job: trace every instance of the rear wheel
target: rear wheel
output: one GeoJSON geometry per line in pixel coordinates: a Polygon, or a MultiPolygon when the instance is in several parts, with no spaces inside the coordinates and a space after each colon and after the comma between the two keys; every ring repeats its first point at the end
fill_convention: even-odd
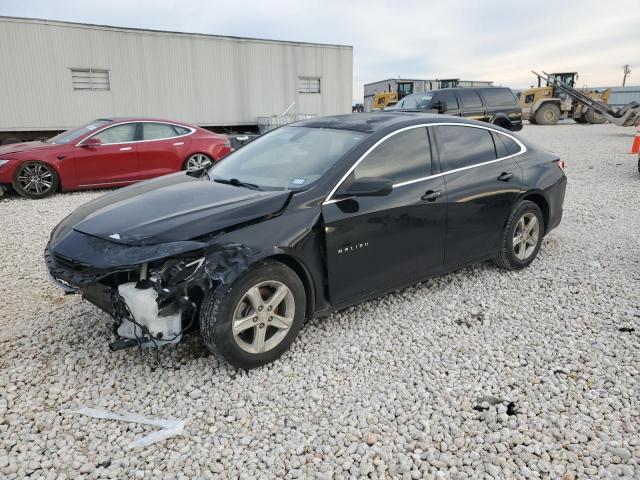
{"type": "Polygon", "coordinates": [[[585,120],[592,124],[602,124],[606,122],[606,118],[600,113],[592,109],[588,109],[586,113],[585,114],[585,120]]]}
{"type": "Polygon", "coordinates": [[[497,266],[509,270],[518,270],[526,267],[534,260],[538,253],[542,240],[545,226],[542,213],[538,205],[530,201],[520,201],[513,210],[505,229],[501,249],[493,261],[497,266]]]}
{"type": "Polygon", "coordinates": [[[183,165],[183,170],[194,171],[209,167],[213,163],[211,159],[208,155],[201,153],[197,153],[188,157],[185,161],[183,165]]]}
{"type": "Polygon", "coordinates": [[[282,355],[292,344],[303,324],[306,308],[305,290],[298,276],[285,265],[274,261],[262,261],[253,266],[233,283],[223,295],[206,294],[201,307],[200,322],[202,337],[209,348],[220,353],[227,361],[236,367],[244,369],[251,369],[273,361],[282,355]]]}
{"type": "Polygon", "coordinates": [[[558,106],[552,103],[546,103],[539,107],[535,114],[535,119],[537,124],[546,125],[555,125],[558,121],[560,117],[560,110],[558,106]]]}
{"type": "Polygon", "coordinates": [[[13,188],[21,195],[27,198],[43,198],[48,196],[55,192],[59,186],[59,179],[57,174],[53,168],[46,164],[40,162],[33,161],[29,162],[25,162],[19,166],[14,174],[13,188]]]}

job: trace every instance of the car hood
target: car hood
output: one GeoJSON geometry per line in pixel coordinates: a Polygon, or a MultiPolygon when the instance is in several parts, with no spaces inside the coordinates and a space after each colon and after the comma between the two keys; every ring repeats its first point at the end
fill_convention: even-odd
{"type": "Polygon", "coordinates": [[[113,242],[138,246],[192,240],[207,234],[272,215],[283,209],[290,195],[289,191],[257,191],[242,187],[216,183],[204,178],[196,178],[181,172],[125,188],[99,198],[81,207],[63,222],[76,231],[113,242]]]}
{"type": "Polygon", "coordinates": [[[0,156],[8,154],[18,153],[37,150],[52,149],[58,148],[61,146],[56,144],[51,144],[38,141],[31,142],[27,142],[17,143],[0,146],[0,156]]]}

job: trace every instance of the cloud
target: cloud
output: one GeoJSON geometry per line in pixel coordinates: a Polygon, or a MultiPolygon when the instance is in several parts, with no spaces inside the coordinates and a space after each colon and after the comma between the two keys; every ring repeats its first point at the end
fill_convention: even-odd
{"type": "MultiPolygon", "coordinates": [[[[365,83],[400,75],[405,78],[460,78],[474,80],[493,80],[497,84],[524,88],[535,82],[530,69],[553,71],[579,71],[581,85],[618,85],[622,77],[622,65],[640,66],[640,16],[636,1],[623,0],[610,4],[592,0],[517,2],[502,0],[431,2],[408,0],[402,2],[352,0],[274,0],[270,2],[218,0],[163,1],[115,0],[104,2],[37,0],[2,0],[0,14],[143,28],[352,45],[354,49],[354,100],[361,100],[365,83]]],[[[633,68],[629,83],[640,84],[640,71],[633,68]]]]}

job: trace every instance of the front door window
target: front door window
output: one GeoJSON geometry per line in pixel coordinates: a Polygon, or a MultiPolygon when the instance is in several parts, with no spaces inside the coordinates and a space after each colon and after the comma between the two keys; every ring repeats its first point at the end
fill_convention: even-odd
{"type": "Polygon", "coordinates": [[[132,142],[136,140],[136,123],[126,123],[105,129],[92,137],[99,139],[104,144],[110,144],[132,142]]]}

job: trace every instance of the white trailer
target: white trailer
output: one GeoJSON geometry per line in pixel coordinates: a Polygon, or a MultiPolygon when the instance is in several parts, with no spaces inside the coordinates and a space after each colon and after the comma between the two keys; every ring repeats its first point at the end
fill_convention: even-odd
{"type": "Polygon", "coordinates": [[[330,115],[350,112],[352,100],[353,50],[351,46],[307,43],[137,29],[13,17],[0,17],[0,143],[8,138],[31,139],[71,128],[96,118],[130,116],[142,116],[174,119],[216,130],[250,131],[257,127],[258,117],[282,114],[289,106],[288,115],[330,115]]]}

